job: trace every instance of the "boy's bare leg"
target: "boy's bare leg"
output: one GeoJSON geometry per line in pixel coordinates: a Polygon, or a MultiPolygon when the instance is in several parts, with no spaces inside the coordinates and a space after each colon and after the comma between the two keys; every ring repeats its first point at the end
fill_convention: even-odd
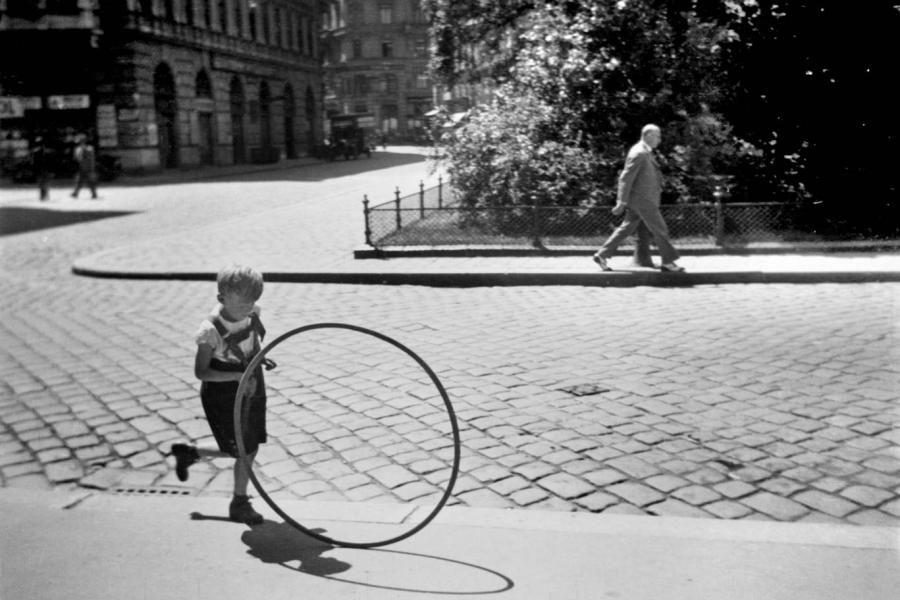
{"type": "MultiPolygon", "coordinates": [[[[234,468],[234,495],[239,496],[246,496],[249,480],[249,470],[243,461],[236,458],[234,468]]],[[[255,459],[256,452],[246,455],[251,465],[255,459]]]]}

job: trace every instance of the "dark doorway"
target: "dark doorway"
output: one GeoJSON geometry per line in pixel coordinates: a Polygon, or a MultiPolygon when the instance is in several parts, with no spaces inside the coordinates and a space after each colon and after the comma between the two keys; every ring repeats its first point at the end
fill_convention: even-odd
{"type": "Polygon", "coordinates": [[[260,115],[260,144],[264,152],[268,152],[272,145],[271,101],[271,96],[269,87],[267,81],[262,81],[260,85],[259,97],[260,115]]]}
{"type": "Polygon", "coordinates": [[[213,125],[214,103],[212,96],[212,88],[210,80],[206,72],[202,70],[196,76],[196,88],[198,119],[198,150],[200,163],[206,165],[213,165],[215,161],[215,139],[213,125]]]}
{"type": "Polygon", "coordinates": [[[174,79],[170,67],[162,62],[156,69],[154,75],[154,94],[160,165],[165,168],[177,167],[179,163],[178,146],[177,115],[177,105],[174,79]]]}
{"type": "Polygon", "coordinates": [[[290,84],[286,84],[284,91],[284,130],[285,150],[287,158],[297,158],[297,154],[295,138],[295,121],[294,117],[295,113],[295,104],[293,90],[290,84]]]}
{"type": "Polygon", "coordinates": [[[236,76],[232,78],[230,86],[230,105],[232,132],[233,160],[235,164],[245,163],[244,119],[244,115],[245,109],[243,87],[240,80],[236,76]]]}
{"type": "Polygon", "coordinates": [[[308,147],[312,150],[316,147],[315,129],[314,125],[315,117],[315,98],[314,93],[311,87],[307,86],[305,97],[305,113],[307,124],[308,147]]]}

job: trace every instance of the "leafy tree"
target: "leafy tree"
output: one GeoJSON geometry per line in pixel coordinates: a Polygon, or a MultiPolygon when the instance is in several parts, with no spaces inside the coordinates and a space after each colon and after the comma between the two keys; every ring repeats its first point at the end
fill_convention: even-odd
{"type": "MultiPolygon", "coordinates": [[[[595,178],[598,190],[610,185],[623,152],[645,122],[658,122],[664,129],[663,160],[669,175],[668,197],[680,199],[703,197],[708,191],[702,180],[713,172],[736,176],[736,198],[750,200],[812,199],[823,227],[897,231],[893,220],[881,218],[896,207],[897,187],[893,172],[897,127],[893,82],[896,31],[900,30],[900,4],[884,2],[846,3],[763,0],[423,0],[431,15],[436,43],[432,70],[449,84],[487,79],[502,89],[505,97],[542,104],[544,127],[531,129],[531,136],[547,135],[554,143],[592,153],[600,171],[595,178]]],[[[508,110],[508,104],[496,103],[481,110],[508,110]]],[[[540,137],[532,137],[532,145],[540,146],[540,137]]],[[[603,197],[596,189],[589,197],[603,197]]],[[[477,123],[500,122],[482,118],[477,123]]]]}
{"type": "MultiPolygon", "coordinates": [[[[481,108],[479,119],[473,120],[452,138],[456,143],[473,143],[478,128],[514,125],[507,119],[485,117],[492,112],[515,110],[514,97],[521,104],[542,106],[539,126],[526,128],[529,147],[545,150],[530,154],[531,160],[543,163],[531,168],[526,160],[493,160],[508,151],[500,143],[510,143],[500,131],[487,134],[488,144],[475,144],[480,153],[450,150],[451,161],[472,160],[471,167],[456,166],[457,175],[492,168],[530,170],[527,175],[517,171],[498,176],[506,181],[533,186],[536,176],[541,190],[564,189],[565,184],[552,178],[583,176],[551,165],[559,157],[590,165],[596,170],[579,183],[579,194],[542,198],[542,203],[578,204],[610,196],[626,145],[636,141],[642,124],[656,122],[663,126],[669,141],[666,145],[675,174],[667,194],[682,201],[709,191],[699,182],[734,159],[752,153],[753,147],[734,139],[726,121],[712,111],[721,96],[718,64],[722,45],[735,36],[731,30],[691,8],[695,3],[646,0],[596,0],[592,2],[512,2],[514,18],[501,22],[497,5],[486,2],[433,2],[435,32],[441,41],[436,52],[435,69],[450,81],[487,77],[498,81],[499,96],[505,99],[481,108]],[[494,34],[484,38],[486,46],[507,49],[489,68],[475,69],[466,62],[466,49],[488,30],[494,34]],[[500,22],[505,28],[500,34],[494,29],[500,22]],[[554,145],[550,153],[545,143],[554,145]]],[[[512,199],[528,198],[528,189],[507,188],[512,199]]],[[[517,139],[522,139],[522,130],[516,130],[517,139]]]]}

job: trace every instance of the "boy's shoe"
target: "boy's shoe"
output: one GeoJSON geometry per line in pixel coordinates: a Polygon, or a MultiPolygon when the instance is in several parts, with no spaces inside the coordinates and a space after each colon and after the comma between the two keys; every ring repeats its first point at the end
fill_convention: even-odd
{"type": "Polygon", "coordinates": [[[661,265],[660,270],[663,272],[684,272],[685,268],[680,266],[674,263],[665,263],[661,265]]]}
{"type": "Polygon", "coordinates": [[[248,496],[241,496],[235,495],[233,498],[229,507],[229,518],[233,521],[250,525],[257,525],[263,523],[264,520],[262,516],[254,510],[248,496]]]}
{"type": "Polygon", "coordinates": [[[602,271],[612,271],[612,267],[609,267],[607,259],[595,253],[592,258],[595,263],[599,266],[602,271]]]}
{"type": "Polygon", "coordinates": [[[173,444],[171,448],[171,454],[176,458],[176,474],[180,482],[188,479],[188,467],[199,460],[199,455],[195,447],[185,444],[173,444]]]}

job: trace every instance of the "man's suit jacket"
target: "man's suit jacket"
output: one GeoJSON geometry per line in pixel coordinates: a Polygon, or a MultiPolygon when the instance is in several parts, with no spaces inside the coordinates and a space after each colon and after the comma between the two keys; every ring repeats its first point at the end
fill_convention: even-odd
{"type": "Polygon", "coordinates": [[[631,207],[650,204],[659,207],[661,192],[661,175],[651,148],[645,142],[641,141],[631,147],[627,155],[625,164],[618,181],[617,204],[624,204],[631,207]]]}

